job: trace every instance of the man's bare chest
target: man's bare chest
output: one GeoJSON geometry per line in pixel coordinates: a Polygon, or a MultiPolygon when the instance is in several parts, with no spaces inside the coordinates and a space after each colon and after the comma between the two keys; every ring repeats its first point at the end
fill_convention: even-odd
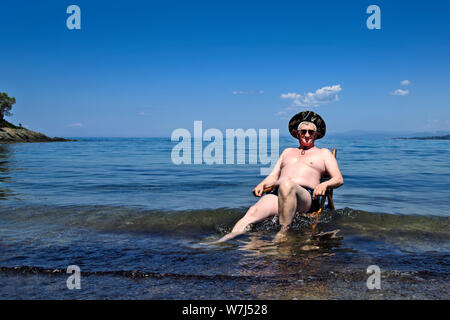
{"type": "Polygon", "coordinates": [[[317,153],[308,155],[307,154],[303,155],[301,154],[300,150],[297,152],[290,152],[283,160],[281,164],[281,169],[293,170],[300,169],[310,169],[321,173],[325,171],[325,167],[324,160],[317,153]]]}

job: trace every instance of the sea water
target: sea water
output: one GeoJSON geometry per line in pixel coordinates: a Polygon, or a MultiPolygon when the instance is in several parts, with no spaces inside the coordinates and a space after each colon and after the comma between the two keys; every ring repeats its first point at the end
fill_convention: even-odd
{"type": "MultiPolygon", "coordinates": [[[[248,234],[221,245],[203,245],[199,243],[216,240],[231,230],[234,224],[256,200],[251,191],[264,177],[260,175],[261,164],[209,165],[205,164],[175,165],[170,156],[175,143],[168,138],[75,138],[79,141],[0,145],[0,298],[113,299],[129,298],[136,299],[224,299],[256,298],[260,299],[351,298],[362,299],[397,298],[449,298],[450,204],[450,141],[428,140],[361,139],[325,138],[317,142],[317,146],[338,149],[337,158],[345,184],[334,192],[335,211],[325,213],[313,233],[312,221],[297,217],[286,243],[278,244],[272,240],[279,227],[275,218],[254,225],[248,234]],[[381,290],[369,290],[366,285],[369,265],[378,265],[382,271],[381,290]],[[81,270],[81,289],[69,290],[66,285],[68,265],[77,265],[81,270]],[[314,233],[337,231],[338,237],[330,239],[315,238],[314,233]]],[[[293,138],[281,137],[280,149],[297,146],[293,138]]]]}

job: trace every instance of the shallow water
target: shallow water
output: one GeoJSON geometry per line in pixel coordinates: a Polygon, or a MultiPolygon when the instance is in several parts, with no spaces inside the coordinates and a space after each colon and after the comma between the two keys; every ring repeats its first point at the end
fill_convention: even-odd
{"type": "MultiPolygon", "coordinates": [[[[385,299],[448,299],[450,236],[449,220],[450,174],[448,159],[450,152],[448,141],[420,141],[421,148],[412,140],[322,140],[320,147],[338,148],[338,161],[346,184],[333,193],[337,210],[324,215],[313,233],[310,219],[297,217],[286,243],[276,244],[273,239],[279,227],[276,219],[254,225],[250,233],[224,244],[204,246],[201,242],[216,240],[226,233],[255,200],[250,191],[262,178],[259,165],[173,165],[169,155],[175,143],[165,139],[91,139],[73,142],[0,145],[0,298],[113,299],[182,299],[189,298],[222,299],[247,298],[270,299],[385,299]],[[67,290],[65,269],[74,263],[82,270],[82,290],[67,290]],[[378,265],[381,269],[381,290],[367,290],[368,265],[378,265]],[[337,230],[336,237],[328,239],[320,233],[337,230]]],[[[281,139],[281,147],[294,146],[291,139],[281,139]]]]}

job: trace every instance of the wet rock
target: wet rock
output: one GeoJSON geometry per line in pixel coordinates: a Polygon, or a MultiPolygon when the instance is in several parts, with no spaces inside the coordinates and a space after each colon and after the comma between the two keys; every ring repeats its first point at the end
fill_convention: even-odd
{"type": "Polygon", "coordinates": [[[69,141],[73,141],[75,140],[70,140],[58,137],[51,138],[41,133],[29,130],[25,128],[14,128],[2,127],[0,130],[0,143],[15,143],[38,142],[46,142],[69,141]]]}

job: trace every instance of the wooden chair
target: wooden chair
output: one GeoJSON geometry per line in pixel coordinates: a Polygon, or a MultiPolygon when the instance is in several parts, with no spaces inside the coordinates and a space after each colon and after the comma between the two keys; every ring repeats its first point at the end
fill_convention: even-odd
{"type": "MultiPolygon", "coordinates": [[[[318,210],[313,212],[309,212],[304,214],[303,215],[310,218],[317,217],[321,214],[325,207],[325,201],[328,200],[326,208],[330,210],[335,210],[335,208],[333,200],[333,190],[332,188],[328,188],[324,196],[321,196],[321,199],[319,200],[320,206],[318,210]]],[[[264,187],[263,193],[267,193],[271,192],[274,188],[274,186],[270,186],[265,188],[264,187]]],[[[332,153],[335,158],[336,158],[337,154],[337,150],[333,148],[332,153]]],[[[324,176],[321,181],[325,181],[329,179],[331,177],[327,176],[324,176]]]]}

